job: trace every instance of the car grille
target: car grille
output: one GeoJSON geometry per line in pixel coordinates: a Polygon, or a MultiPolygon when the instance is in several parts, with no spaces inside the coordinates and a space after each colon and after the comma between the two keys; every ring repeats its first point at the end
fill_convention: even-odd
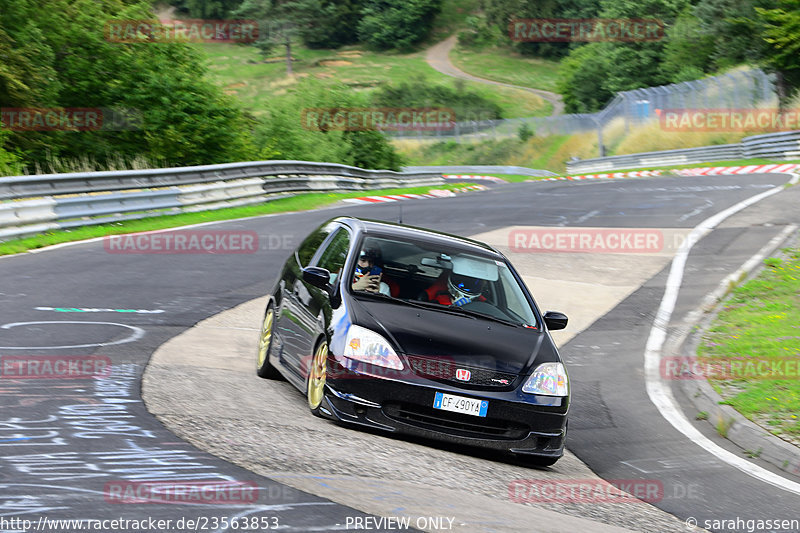
{"type": "Polygon", "coordinates": [[[405,403],[388,403],[383,406],[383,413],[394,420],[425,429],[441,432],[463,437],[519,440],[527,436],[531,429],[523,425],[502,420],[474,416],[442,411],[428,407],[405,403]]]}
{"type": "Polygon", "coordinates": [[[480,368],[471,367],[456,363],[443,358],[436,358],[416,356],[407,356],[411,369],[418,375],[432,380],[449,383],[465,388],[475,388],[508,389],[513,388],[517,375],[480,368]],[[468,381],[457,379],[457,370],[467,370],[471,373],[468,381]]]}

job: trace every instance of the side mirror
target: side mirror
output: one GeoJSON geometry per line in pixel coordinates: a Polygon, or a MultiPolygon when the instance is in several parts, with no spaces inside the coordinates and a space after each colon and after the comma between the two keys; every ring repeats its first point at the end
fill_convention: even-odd
{"type": "Polygon", "coordinates": [[[547,311],[544,316],[544,321],[548,329],[552,331],[557,330],[561,330],[566,328],[568,321],[568,317],[564,314],[559,312],[551,311],[547,311]]]}
{"type": "Polygon", "coordinates": [[[311,266],[303,269],[302,274],[303,280],[315,287],[319,288],[328,292],[330,292],[330,272],[323,268],[311,266]]]}

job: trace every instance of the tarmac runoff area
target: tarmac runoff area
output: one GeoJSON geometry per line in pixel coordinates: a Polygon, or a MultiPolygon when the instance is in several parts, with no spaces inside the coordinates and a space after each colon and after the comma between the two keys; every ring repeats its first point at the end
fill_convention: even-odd
{"type": "MultiPolygon", "coordinates": [[[[599,478],[569,451],[550,469],[537,469],[476,454],[462,454],[434,443],[428,445],[343,427],[309,415],[304,396],[285,381],[262,380],[254,374],[257,341],[266,298],[255,299],[205,320],[161,346],[153,355],[143,378],[143,396],[148,409],[173,432],[200,448],[263,476],[380,517],[411,517],[411,526],[430,531],[538,532],[595,533],[634,531],[667,533],[687,531],[683,521],[645,502],[533,503],[513,492],[514,481],[599,483],[599,478]]],[[[552,333],[560,346],[601,317],[668,264],[675,251],[667,248],[626,253],[530,253],[509,238],[519,231],[536,234],[543,228],[507,228],[471,236],[498,247],[514,263],[542,309],[565,312],[570,320],[566,330],[552,333]]]]}

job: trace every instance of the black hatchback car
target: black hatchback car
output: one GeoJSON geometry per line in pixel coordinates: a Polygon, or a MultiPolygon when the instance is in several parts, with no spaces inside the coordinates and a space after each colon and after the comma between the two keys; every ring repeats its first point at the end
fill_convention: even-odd
{"type": "Polygon", "coordinates": [[[552,465],[563,455],[570,398],[568,376],[549,331],[566,327],[567,316],[553,311],[542,315],[517,272],[502,254],[486,244],[453,235],[396,224],[342,217],[328,221],[308,236],[287,261],[268,300],[259,343],[256,373],[265,378],[284,377],[306,395],[310,410],[318,416],[392,432],[493,449],[529,458],[536,465],[552,465]]]}

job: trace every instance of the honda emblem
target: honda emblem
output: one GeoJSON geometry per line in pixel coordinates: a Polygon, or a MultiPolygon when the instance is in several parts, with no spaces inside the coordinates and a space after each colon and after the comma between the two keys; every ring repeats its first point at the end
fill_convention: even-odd
{"type": "Polygon", "coordinates": [[[463,369],[457,369],[456,372],[456,379],[463,381],[470,381],[471,377],[471,373],[469,370],[463,369]]]}

